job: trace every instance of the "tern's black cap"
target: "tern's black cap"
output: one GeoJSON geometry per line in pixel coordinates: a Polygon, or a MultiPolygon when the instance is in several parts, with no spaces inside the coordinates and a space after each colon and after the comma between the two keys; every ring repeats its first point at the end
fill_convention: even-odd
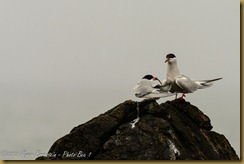
{"type": "Polygon", "coordinates": [[[146,79],[150,80],[154,77],[151,75],[146,75],[141,79],[146,79]]]}
{"type": "Polygon", "coordinates": [[[177,57],[173,54],[171,53],[167,55],[166,58],[173,58],[177,57]]]}

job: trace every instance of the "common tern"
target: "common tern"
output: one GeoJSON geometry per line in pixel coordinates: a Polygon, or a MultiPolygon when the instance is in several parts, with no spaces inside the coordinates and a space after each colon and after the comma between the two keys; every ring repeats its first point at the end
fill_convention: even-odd
{"type": "Polygon", "coordinates": [[[223,78],[218,78],[210,80],[194,80],[189,77],[182,74],[181,74],[177,64],[177,60],[175,55],[171,53],[166,56],[165,64],[166,62],[168,63],[166,79],[164,80],[162,85],[164,88],[164,90],[166,90],[172,93],[176,93],[176,99],[178,93],[182,93],[182,95],[180,98],[186,97],[185,96],[185,94],[188,93],[192,93],[198,89],[203,89],[211,86],[214,84],[211,82],[216,81],[221,79],[223,78]]]}
{"type": "Polygon", "coordinates": [[[158,78],[151,75],[145,75],[138,83],[134,88],[135,94],[135,96],[139,98],[152,99],[156,99],[164,97],[166,97],[174,95],[173,93],[169,93],[168,91],[164,90],[164,87],[162,87],[162,83],[161,82],[158,78]]]}

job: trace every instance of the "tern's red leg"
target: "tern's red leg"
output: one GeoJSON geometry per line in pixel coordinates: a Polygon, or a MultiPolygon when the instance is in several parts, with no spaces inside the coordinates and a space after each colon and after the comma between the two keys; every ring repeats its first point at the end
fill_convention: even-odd
{"type": "Polygon", "coordinates": [[[180,98],[180,99],[184,99],[184,97],[186,97],[185,93],[183,93],[181,97],[180,98]]]}

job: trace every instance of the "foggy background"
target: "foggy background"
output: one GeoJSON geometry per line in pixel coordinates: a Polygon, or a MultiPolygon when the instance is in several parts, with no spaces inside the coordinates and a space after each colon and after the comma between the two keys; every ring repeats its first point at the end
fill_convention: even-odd
{"type": "MultiPolygon", "coordinates": [[[[72,128],[89,120],[129,99],[141,101],[134,96],[133,88],[144,75],[151,74],[162,80],[166,77],[166,71],[165,56],[169,53],[174,53],[177,57],[181,72],[195,79],[209,79],[223,77],[223,80],[218,81],[210,88],[187,95],[186,100],[197,107],[210,117],[215,132],[225,135],[238,155],[240,155],[240,22],[240,2],[236,0],[133,0],[34,0],[0,0],[0,119],[0,159],[35,159],[38,153],[46,153],[56,140],[69,133],[72,128]],[[10,154],[17,151],[16,156],[10,154]]],[[[174,96],[158,100],[158,104],[175,98],[174,96]]]]}

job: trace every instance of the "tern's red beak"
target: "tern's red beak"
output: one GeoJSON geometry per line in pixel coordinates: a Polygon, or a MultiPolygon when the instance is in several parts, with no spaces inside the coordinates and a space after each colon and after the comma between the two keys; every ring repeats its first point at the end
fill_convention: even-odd
{"type": "Polygon", "coordinates": [[[162,85],[162,82],[156,77],[151,78],[154,80],[158,80],[161,85],[162,85]]]}
{"type": "Polygon", "coordinates": [[[170,61],[170,58],[166,58],[165,63],[170,61]]]}
{"type": "Polygon", "coordinates": [[[158,80],[158,78],[156,77],[151,78],[154,80],[158,80]]]}

